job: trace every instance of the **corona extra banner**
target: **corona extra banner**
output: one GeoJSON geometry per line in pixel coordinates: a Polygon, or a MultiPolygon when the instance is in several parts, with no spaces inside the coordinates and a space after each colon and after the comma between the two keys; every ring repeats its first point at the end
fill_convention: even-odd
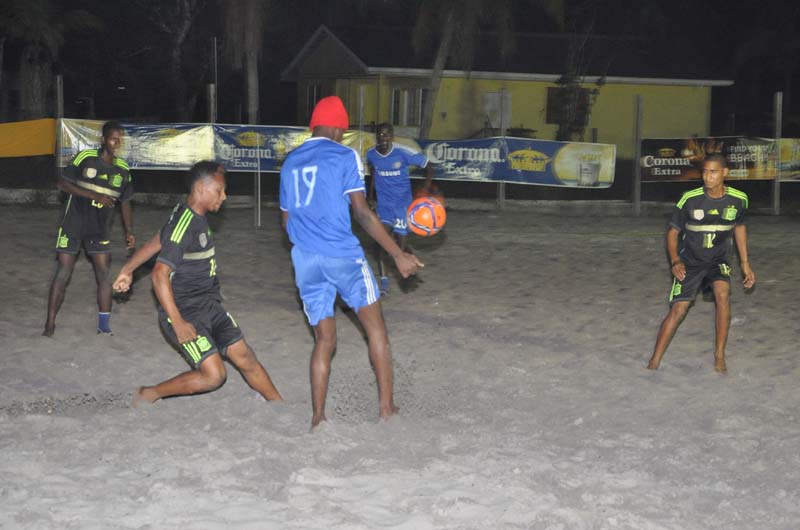
{"type": "Polygon", "coordinates": [[[436,164],[435,178],[482,181],[496,181],[553,186],[607,188],[613,183],[615,170],[616,146],[605,144],[562,142],[506,137],[496,137],[476,140],[436,141],[418,141],[431,162],[436,164]]]}
{"type": "MultiPolygon", "coordinates": [[[[436,169],[435,177],[439,179],[503,182],[574,187],[609,187],[614,181],[616,149],[615,145],[550,141],[502,137],[473,140],[422,141],[397,137],[395,141],[424,151],[436,169]]],[[[212,159],[223,163],[229,171],[278,171],[287,154],[310,136],[307,128],[250,125],[172,124],[145,125],[122,123],[126,131],[120,156],[126,160],[132,169],[186,169],[199,160],[212,159]]],[[[62,168],[81,150],[100,146],[102,121],[61,120],[58,162],[62,168]]],[[[374,134],[360,131],[348,131],[342,142],[365,155],[367,149],[374,145],[374,134]]]]}
{"type": "Polygon", "coordinates": [[[307,128],[294,127],[253,126],[231,125],[213,125],[215,159],[224,164],[228,171],[279,171],[282,162],[288,153],[311,135],[307,128]]]}
{"type": "Polygon", "coordinates": [[[729,170],[728,180],[746,180],[775,179],[777,175],[777,163],[778,151],[775,140],[771,139],[733,136],[729,137],[712,137],[673,139],[643,139],[640,160],[642,182],[698,180],[702,178],[702,162],[708,154],[722,154],[727,158],[729,170]]]}

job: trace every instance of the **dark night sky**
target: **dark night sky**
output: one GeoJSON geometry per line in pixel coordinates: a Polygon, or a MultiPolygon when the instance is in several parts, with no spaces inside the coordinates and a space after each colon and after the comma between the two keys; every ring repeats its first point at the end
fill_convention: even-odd
{"type": "MultiPolygon", "coordinates": [[[[700,57],[720,71],[726,71],[737,83],[733,89],[715,93],[716,126],[721,128],[724,117],[734,110],[737,114],[737,127],[751,127],[750,134],[764,134],[763,127],[768,127],[773,92],[796,84],[797,54],[800,49],[800,38],[795,28],[800,22],[797,1],[777,0],[746,4],[724,0],[697,2],[693,0],[643,0],[639,3],[622,0],[586,0],[566,2],[565,30],[606,35],[641,36],[665,46],[675,46],[689,60],[700,57]]],[[[74,0],[62,4],[88,10],[103,19],[104,29],[66,34],[57,69],[64,74],[67,115],[86,116],[89,98],[93,99],[96,117],[159,121],[174,120],[168,100],[169,37],[157,28],[152,13],[175,3],[167,0],[132,0],[118,4],[92,0],[74,0]]],[[[294,123],[294,87],[278,80],[280,73],[310,35],[321,23],[333,28],[372,26],[413,27],[421,0],[273,0],[268,11],[261,67],[261,123],[287,124],[294,123]]],[[[213,36],[223,47],[225,38],[221,28],[220,2],[206,0],[182,49],[183,76],[189,92],[198,91],[213,78],[213,36]]],[[[221,53],[218,57],[221,102],[220,121],[234,121],[243,101],[242,76],[223,63],[221,53]]],[[[549,32],[557,29],[531,1],[510,0],[513,24],[516,32],[549,32]]],[[[792,88],[785,95],[785,131],[797,134],[800,127],[792,88]]],[[[18,67],[19,46],[9,41],[4,54],[6,69],[12,71],[18,67]]],[[[194,110],[194,119],[202,120],[204,107],[200,101],[194,110]]],[[[385,47],[379,40],[374,47],[385,47]]]]}

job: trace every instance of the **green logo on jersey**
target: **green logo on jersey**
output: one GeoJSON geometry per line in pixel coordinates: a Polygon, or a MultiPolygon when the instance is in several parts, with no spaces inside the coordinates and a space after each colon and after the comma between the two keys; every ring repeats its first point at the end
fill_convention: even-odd
{"type": "Polygon", "coordinates": [[[119,174],[115,174],[112,178],[112,179],[111,183],[113,187],[117,187],[118,188],[121,186],[122,182],[122,176],[119,174]]]}
{"type": "Polygon", "coordinates": [[[730,221],[735,220],[737,215],[738,211],[734,206],[728,206],[723,210],[722,219],[730,221]]]}
{"type": "Polygon", "coordinates": [[[203,336],[198,336],[195,343],[201,352],[205,352],[211,349],[212,346],[207,337],[203,336]]]}
{"type": "Polygon", "coordinates": [[[101,180],[108,180],[108,175],[104,174],[103,174],[98,177],[101,180]]]}
{"type": "Polygon", "coordinates": [[[709,215],[719,215],[719,211],[715,208],[708,211],[709,215]]]}

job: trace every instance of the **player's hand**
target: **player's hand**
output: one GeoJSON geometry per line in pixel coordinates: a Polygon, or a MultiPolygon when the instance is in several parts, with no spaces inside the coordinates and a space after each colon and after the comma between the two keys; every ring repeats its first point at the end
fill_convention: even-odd
{"type": "Polygon", "coordinates": [[[127,292],[130,288],[133,281],[133,277],[131,273],[120,272],[115,280],[112,285],[115,292],[127,292]]]}
{"type": "Polygon", "coordinates": [[[686,276],[686,271],[685,266],[683,262],[678,259],[672,266],[671,271],[674,277],[680,281],[684,280],[686,276]]]}
{"type": "Polygon", "coordinates": [[[135,237],[133,233],[130,233],[126,235],[126,247],[128,251],[132,251],[135,247],[136,241],[135,237]]]}
{"type": "Polygon", "coordinates": [[[115,204],[115,199],[107,195],[97,193],[95,198],[95,202],[102,204],[104,207],[113,208],[115,204]]]}
{"type": "Polygon", "coordinates": [[[413,254],[406,252],[402,252],[393,258],[398,269],[404,279],[415,273],[425,265],[413,254]]]}
{"type": "Polygon", "coordinates": [[[743,281],[743,285],[745,289],[749,289],[753,287],[756,281],[756,277],[754,273],[749,265],[750,264],[746,262],[741,264],[741,266],[744,278],[743,281]]]}
{"type": "Polygon", "coordinates": [[[179,320],[173,321],[172,326],[175,333],[180,344],[184,344],[192,341],[196,339],[197,335],[195,327],[189,322],[181,319],[179,320]]]}

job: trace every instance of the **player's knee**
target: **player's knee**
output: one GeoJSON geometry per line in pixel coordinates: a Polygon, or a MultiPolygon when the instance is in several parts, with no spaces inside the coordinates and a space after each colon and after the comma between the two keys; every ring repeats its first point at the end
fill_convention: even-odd
{"type": "Polygon", "coordinates": [[[335,336],[329,336],[321,335],[316,338],[317,347],[325,351],[331,352],[334,351],[337,345],[337,340],[335,336]]]}
{"type": "Polygon", "coordinates": [[[226,382],[227,375],[225,367],[218,355],[215,355],[204,360],[200,365],[199,369],[205,380],[207,388],[214,390],[220,387],[226,382]]]}
{"type": "Polygon", "coordinates": [[[681,302],[677,302],[672,305],[670,310],[670,314],[674,317],[680,319],[684,318],[688,312],[690,303],[681,302]]]}

